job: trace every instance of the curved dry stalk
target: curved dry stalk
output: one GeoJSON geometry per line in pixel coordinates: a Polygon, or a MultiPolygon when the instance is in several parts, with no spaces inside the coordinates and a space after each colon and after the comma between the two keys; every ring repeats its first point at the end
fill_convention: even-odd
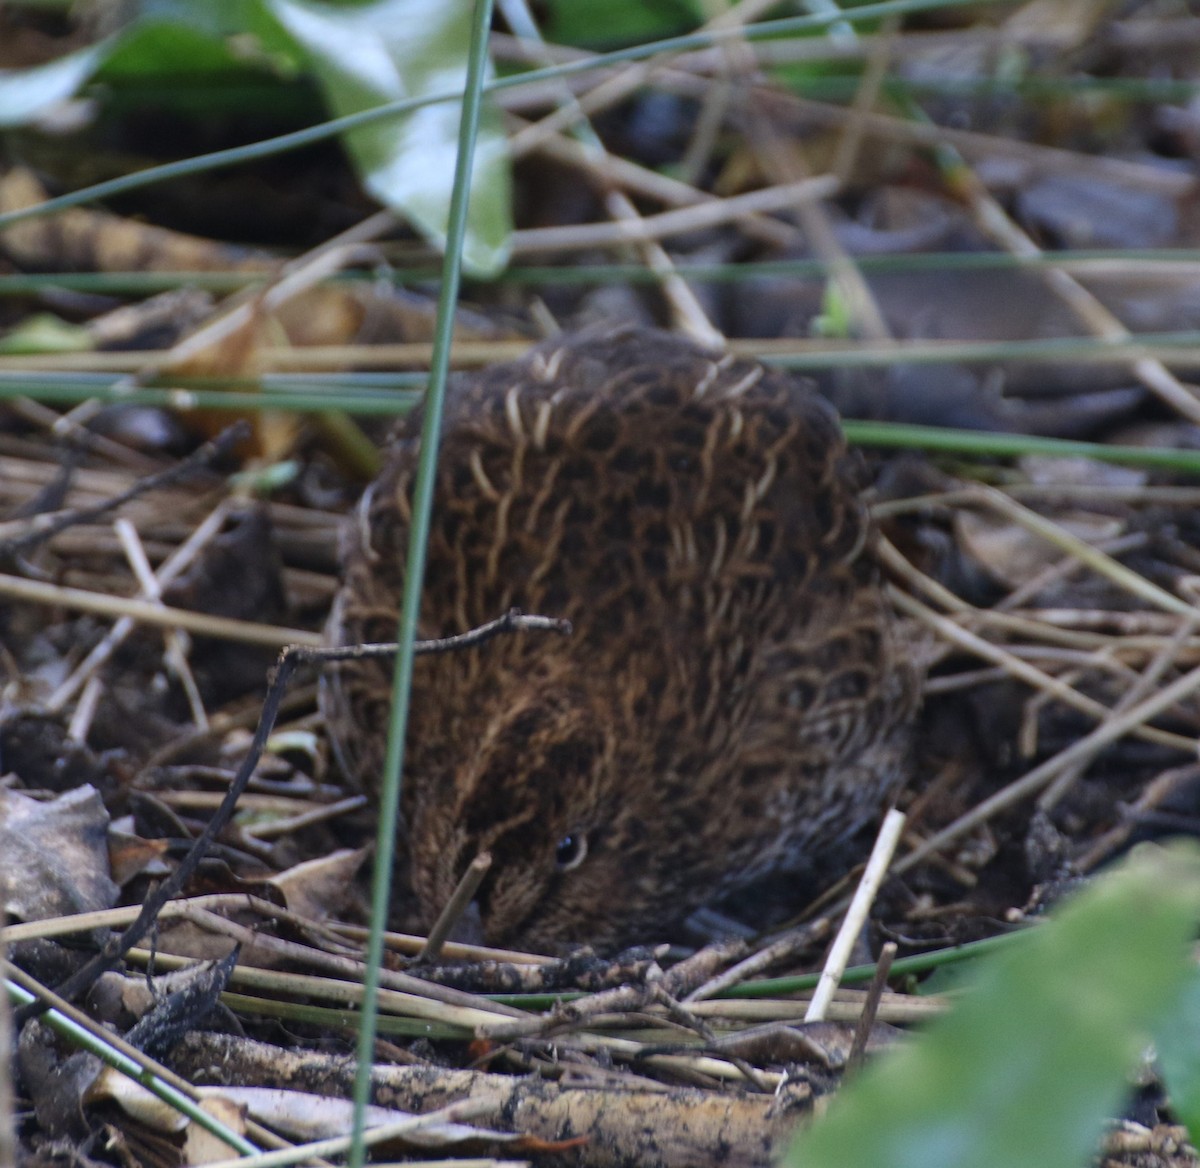
{"type": "MultiPolygon", "coordinates": [[[[1110,717],[1088,735],[1010,784],[929,838],[895,865],[892,873],[901,874],[1003,811],[1042,789],[1066,768],[1095,755],[1102,748],[1139,728],[1146,729],[1144,723],[1200,691],[1200,667],[1196,667],[1154,695],[1121,714],[1110,717]]],[[[1190,739],[1191,748],[1194,753],[1198,743],[1190,739]]]]}
{"type": "MultiPolygon", "coordinates": [[[[1123,695],[1113,708],[1113,714],[1118,715],[1129,709],[1144,698],[1174,664],[1184,643],[1194,630],[1200,619],[1200,613],[1194,618],[1186,619],[1181,625],[1174,638],[1164,646],[1143,672],[1123,695]]],[[[1086,764],[1081,763],[1064,771],[1038,799],[1038,808],[1043,811],[1049,811],[1057,804],[1084,771],[1086,764]]]]}
{"type": "MultiPolygon", "coordinates": [[[[943,639],[997,665],[1010,675],[1070,705],[1081,712],[1102,721],[1112,716],[1112,710],[1010,652],[985,640],[962,628],[953,621],[940,615],[894,586],[888,586],[888,596],[898,609],[921,622],[943,639]]],[[[1188,737],[1152,727],[1138,725],[1134,732],[1137,737],[1189,753],[1195,749],[1195,741],[1188,737]]]]}
{"type": "Polygon", "coordinates": [[[1193,604],[1174,595],[1121,564],[1109,555],[995,488],[979,485],[974,490],[975,498],[1062,550],[1122,589],[1156,607],[1190,619],[1200,617],[1200,610],[1193,604]]]}

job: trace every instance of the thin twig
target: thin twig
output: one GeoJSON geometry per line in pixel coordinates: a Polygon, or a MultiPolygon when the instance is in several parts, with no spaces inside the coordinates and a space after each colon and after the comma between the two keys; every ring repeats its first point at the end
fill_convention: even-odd
{"type": "MultiPolygon", "coordinates": [[[[316,660],[343,659],[354,650],[319,650],[303,646],[285,646],[271,675],[260,719],[249,748],[222,801],[174,872],[147,896],[135,921],[119,935],[112,936],[101,950],[56,989],[60,995],[70,1001],[111,968],[150,930],[165,904],[180,894],[215,840],[229,822],[265,748],[276,721],[289,679],[301,664],[316,660]]],[[[456,637],[414,643],[415,654],[439,653],[476,645],[515,629],[550,629],[569,632],[569,623],[544,617],[524,616],[513,610],[496,620],[456,637]]],[[[44,1007],[32,1005],[23,1007],[17,1014],[21,1022],[41,1012],[44,1007]]],[[[373,657],[395,652],[396,646],[367,646],[373,657]]]]}
{"type": "Polygon", "coordinates": [[[441,912],[428,933],[426,943],[418,956],[418,961],[431,962],[437,959],[454,926],[466,911],[492,864],[491,852],[484,851],[477,855],[468,866],[441,912]]]}
{"type": "Polygon", "coordinates": [[[789,957],[797,951],[822,939],[830,930],[830,921],[823,917],[789,931],[781,937],[705,982],[682,999],[684,1003],[691,1005],[716,996],[724,990],[762,972],[772,965],[789,957]]]}
{"type": "Polygon", "coordinates": [[[1066,768],[1083,759],[1090,758],[1099,750],[1194,694],[1200,687],[1200,667],[1197,667],[1154,695],[1126,712],[1112,716],[1083,738],[996,793],[926,840],[916,849],[898,860],[892,873],[898,875],[910,870],[933,853],[953,843],[994,816],[1042,789],[1066,768]]]}
{"type": "Polygon", "coordinates": [[[886,988],[888,975],[898,948],[895,942],[888,941],[883,946],[876,964],[876,969],[857,1023],[845,1072],[851,1074],[857,1071],[864,1059],[883,993],[886,988]]]}
{"type": "Polygon", "coordinates": [[[66,510],[0,526],[0,532],[12,528],[21,529],[21,533],[0,541],[0,559],[27,551],[71,526],[92,522],[140,496],[173,484],[200,469],[205,468],[224,457],[238,444],[249,437],[250,431],[248,423],[241,421],[229,427],[181,461],[161,472],[140,478],[124,491],[93,505],[66,510]]]}
{"type": "Polygon", "coordinates": [[[666,990],[660,982],[652,987],[654,999],[667,1011],[668,1017],[698,1034],[710,1048],[717,1051],[741,1071],[749,1083],[762,1093],[769,1093],[772,1089],[757,1069],[748,1060],[729,1051],[721,1051],[718,1037],[711,1027],[666,990]]]}
{"type": "MultiPolygon", "coordinates": [[[[564,619],[525,614],[514,608],[502,616],[466,632],[447,637],[416,642],[416,653],[425,655],[438,654],[476,647],[501,634],[518,631],[532,631],[555,632],[568,636],[572,631],[571,623],[564,619]]],[[[394,657],[398,651],[399,644],[392,642],[335,647],[311,647],[307,645],[290,646],[298,660],[304,662],[331,662],[394,657]]]]}

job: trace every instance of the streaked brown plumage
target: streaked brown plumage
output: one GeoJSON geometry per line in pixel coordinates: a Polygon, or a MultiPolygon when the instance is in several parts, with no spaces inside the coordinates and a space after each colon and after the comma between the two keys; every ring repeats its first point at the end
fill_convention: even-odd
{"type": "MultiPolygon", "coordinates": [[[[494,943],[621,942],[646,938],[722,893],[829,846],[874,818],[898,784],[918,686],[899,648],[864,546],[870,527],[858,494],[857,468],[831,409],[802,382],[747,361],[718,357],[665,333],[628,329],[551,341],[526,359],[458,380],[447,403],[420,631],[427,638],[461,632],[515,607],[572,620],[573,636],[512,635],[472,651],[417,659],[403,798],[413,887],[427,920],[438,912],[470,859],[487,847],[495,859],[479,898],[486,939],[494,943]]],[[[402,582],[419,427],[415,417],[402,426],[379,478],[365,497],[348,543],[333,635],[341,644],[392,638],[402,582]]],[[[338,667],[329,677],[324,707],[345,767],[370,790],[382,765],[391,663],[363,662],[338,667]]]]}

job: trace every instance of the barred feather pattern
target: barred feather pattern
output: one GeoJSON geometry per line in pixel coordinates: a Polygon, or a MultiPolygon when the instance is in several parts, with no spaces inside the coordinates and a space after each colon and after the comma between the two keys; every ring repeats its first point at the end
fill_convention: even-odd
{"type": "MultiPolygon", "coordinates": [[[[773,870],[792,866],[865,826],[902,780],[919,679],[899,641],[866,548],[872,533],[860,495],[860,461],[846,448],[835,413],[804,381],[745,360],[717,356],[664,332],[621,329],[549,341],[523,360],[455,379],[447,402],[419,630],[424,638],[461,633],[512,608],[571,620],[572,636],[514,634],[465,652],[417,659],[402,800],[413,889],[427,920],[438,913],[471,858],[488,848],[494,864],[478,896],[486,940],[543,947],[568,940],[611,945],[649,938],[699,906],[773,870]]],[[[421,419],[403,422],[347,533],[342,584],[329,634],[336,644],[390,640],[394,635],[408,539],[421,419]]],[[[335,750],[350,778],[370,791],[383,764],[392,665],[364,660],[334,667],[325,678],[323,702],[335,750]]]]}

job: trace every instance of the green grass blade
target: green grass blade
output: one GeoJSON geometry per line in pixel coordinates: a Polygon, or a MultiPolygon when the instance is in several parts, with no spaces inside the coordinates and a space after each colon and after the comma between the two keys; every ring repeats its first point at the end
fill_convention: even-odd
{"type": "Polygon", "coordinates": [[[826,1116],[796,1138],[784,1162],[790,1168],[924,1168],[949,1164],[957,1168],[1011,1168],[1015,1165],[1084,1165],[1094,1151],[1106,1119],[1117,1115],[1128,1075],[1156,1029],[1175,1017],[1194,968],[1188,951],[1200,912],[1200,850],[1192,842],[1139,850],[1118,870],[1096,881],[1019,944],[983,963],[969,996],[920,1038],[874,1065],[836,1099],[826,1116]]]}
{"type": "Polygon", "coordinates": [[[475,0],[466,84],[459,135],[457,164],[448,220],[446,250],[422,432],[420,456],[413,497],[412,520],[397,641],[400,647],[396,660],[388,744],[379,803],[379,826],[372,891],[371,924],[366,957],[366,972],[354,1096],[354,1139],[348,1164],[360,1168],[364,1159],[363,1131],[370,1094],[379,982],[392,881],[405,739],[414,660],[414,644],[419,613],[440,431],[460,277],[460,259],[466,234],[474,145],[479,125],[487,52],[487,39],[493,7],[493,0],[475,0]]]}

